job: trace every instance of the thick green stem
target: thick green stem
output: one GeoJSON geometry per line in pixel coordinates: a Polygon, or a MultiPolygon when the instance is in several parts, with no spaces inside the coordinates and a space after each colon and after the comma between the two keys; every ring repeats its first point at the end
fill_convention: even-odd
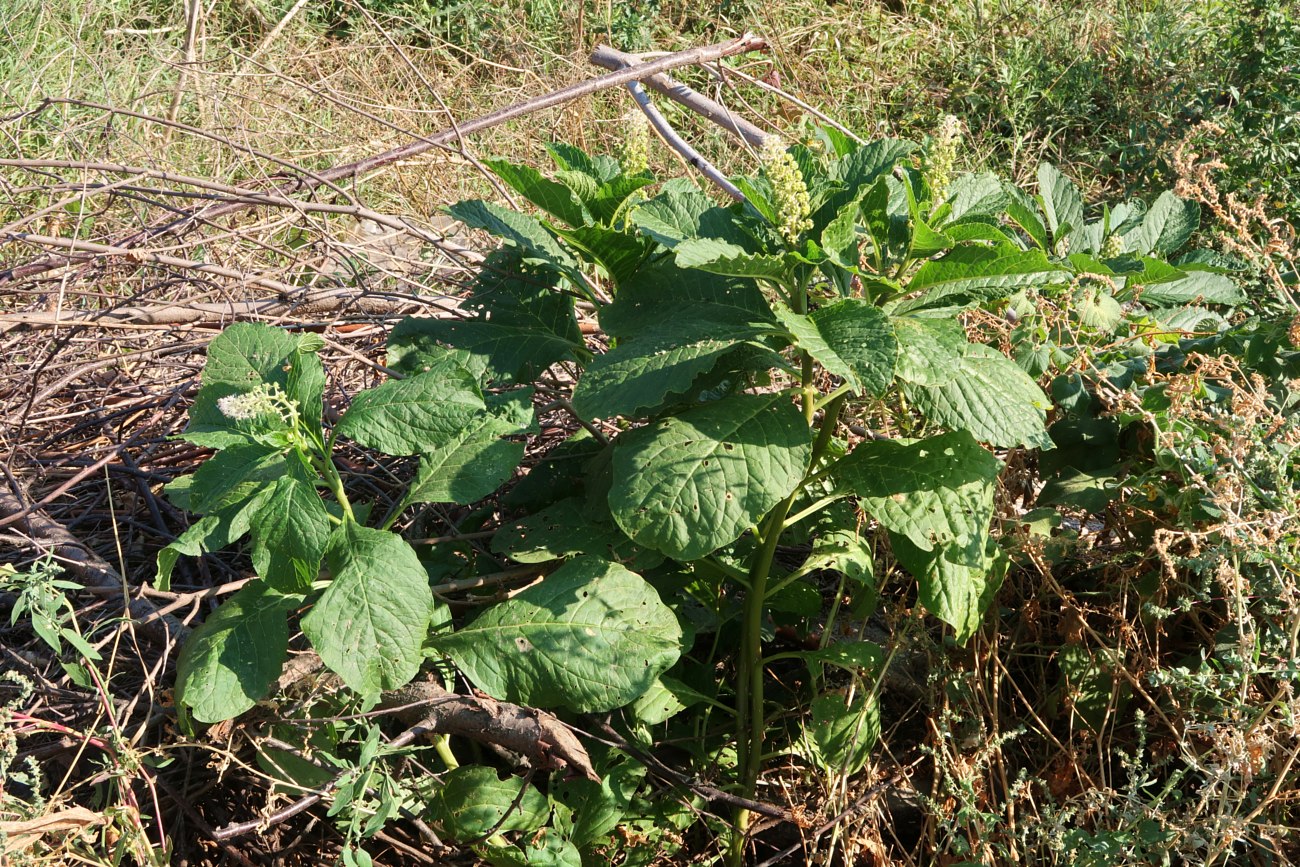
{"type": "MultiPolygon", "coordinates": [[[[765,523],[762,546],[752,562],[749,577],[749,590],[745,599],[742,621],[742,641],[737,690],[738,751],[743,796],[753,799],[761,762],[765,715],[761,650],[763,614],[765,608],[766,584],[786,516],[799,493],[797,489],[770,512],[765,523]]],[[[749,811],[741,809],[736,814],[735,831],[728,854],[730,863],[736,866],[743,863],[744,836],[749,822],[749,811]]]]}
{"type": "MultiPolygon", "coordinates": [[[[762,655],[762,627],[767,595],[767,585],[776,551],[791,509],[802,492],[802,483],[769,513],[762,525],[760,548],[751,562],[748,591],[744,602],[737,691],[738,749],[742,795],[752,799],[756,793],[756,786],[762,762],[765,731],[764,670],[762,655]]],[[[814,472],[829,445],[844,401],[849,396],[846,392],[836,396],[828,404],[810,456],[808,473],[814,472]]],[[[812,424],[819,396],[813,384],[815,368],[812,358],[803,352],[801,361],[803,406],[806,419],[812,424]]],[[[750,817],[748,810],[738,810],[735,819],[735,830],[728,852],[728,863],[735,865],[743,864],[745,835],[750,817]]],[[[795,308],[801,312],[806,309],[806,290],[795,308]]]]}
{"type": "Polygon", "coordinates": [[[343,511],[347,520],[355,522],[355,516],[345,491],[342,479],[332,459],[334,440],[333,434],[331,434],[320,461],[322,474],[343,511]]]}
{"type": "Polygon", "coordinates": [[[458,769],[460,765],[451,750],[449,740],[449,735],[443,734],[435,737],[433,743],[436,752],[449,772],[458,769]]]}

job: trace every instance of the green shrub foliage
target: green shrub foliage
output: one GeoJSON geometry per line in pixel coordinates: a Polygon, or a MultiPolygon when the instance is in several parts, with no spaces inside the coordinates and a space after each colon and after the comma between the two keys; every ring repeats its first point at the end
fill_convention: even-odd
{"type": "MultiPolygon", "coordinates": [[[[774,622],[823,617],[826,580],[860,617],[871,613],[882,551],[915,582],[917,600],[964,644],[982,627],[1010,561],[994,529],[999,474],[1010,454],[1041,452],[1055,502],[1103,508],[1114,469],[1080,443],[1091,417],[1083,380],[1058,377],[1052,393],[1068,410],[1048,429],[1051,401],[1038,384],[1074,365],[1084,344],[1134,336],[1143,349],[1186,331],[1218,331],[1244,294],[1213,255],[1181,252],[1199,225],[1198,207],[1171,194],[1090,209],[1071,180],[1046,163],[1029,191],[987,174],[951,176],[944,160],[896,138],[860,144],[832,130],[818,130],[805,143],[766,149],[759,174],[733,179],[748,201],[723,205],[688,181],[625,173],[616,160],[555,144],[550,174],[500,160],[487,165],[536,211],[522,214],[482,200],[458,203],[452,215],[501,239],[470,291],[467,319],[408,318],[391,332],[387,363],[398,375],[356,396],[332,425],[324,423],[319,339],[262,325],[234,325],[213,341],[184,438],[217,451],[195,475],[169,486],[173,501],[203,517],[158,559],[163,586],[176,560],[247,540],[258,579],[233,596],[195,632],[179,659],[179,700],[202,722],[234,718],[269,693],[286,655],[291,618],[342,682],[366,697],[403,685],[430,660],[449,659],[475,686],[498,699],[579,713],[621,709],[648,725],[701,700],[730,705],[737,719],[735,772],[742,791],[753,792],[768,735],[763,652],[774,622]],[[409,543],[389,528],[415,503],[474,504],[497,493],[504,520],[491,550],[546,576],[528,590],[461,619],[434,595],[431,583],[484,567],[409,543]],[[419,457],[404,500],[387,516],[351,502],[332,456],[342,439],[386,455],[419,457]],[[536,408],[566,412],[575,432],[520,475],[524,435],[537,430],[536,408]],[[722,682],[704,682],[686,661],[716,654],[720,633],[736,648],[722,682]],[[605,340],[584,341],[576,306],[594,310],[605,340]],[[1006,326],[999,346],[972,339],[990,317],[1006,326]],[[796,563],[776,553],[793,545],[804,553],[796,563]]],[[[796,745],[815,764],[860,767],[880,726],[873,688],[882,653],[866,641],[784,653],[818,670],[837,666],[865,684],[861,697],[803,696],[812,718],[796,745]]],[[[475,791],[504,785],[489,773],[475,791]]],[[[629,801],[604,792],[608,809],[629,801]]]]}

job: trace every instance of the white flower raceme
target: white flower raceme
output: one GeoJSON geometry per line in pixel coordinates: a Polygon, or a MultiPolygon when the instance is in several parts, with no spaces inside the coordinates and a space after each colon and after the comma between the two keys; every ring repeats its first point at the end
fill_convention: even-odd
{"type": "Polygon", "coordinates": [[[760,155],[763,169],[771,184],[778,220],[778,230],[789,245],[794,246],[803,232],[812,228],[810,196],[799,167],[794,158],[787,151],[784,143],[778,136],[769,136],[765,139],[760,155]]]}
{"type": "Polygon", "coordinates": [[[228,395],[217,400],[217,408],[225,416],[233,420],[251,420],[269,414],[278,415],[287,422],[292,422],[296,413],[296,407],[277,383],[263,384],[244,394],[228,395]]]}
{"type": "Polygon", "coordinates": [[[650,138],[649,125],[643,113],[635,108],[623,114],[623,134],[620,151],[620,161],[625,174],[634,175],[649,169],[648,159],[650,138]]]}
{"type": "Polygon", "coordinates": [[[926,159],[925,174],[935,204],[946,201],[961,140],[960,122],[955,116],[945,115],[931,143],[926,159]]]}

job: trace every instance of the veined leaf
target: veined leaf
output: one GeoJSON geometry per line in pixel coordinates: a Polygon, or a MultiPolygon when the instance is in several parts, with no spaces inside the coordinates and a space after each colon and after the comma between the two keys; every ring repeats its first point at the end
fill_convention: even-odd
{"type": "Polygon", "coordinates": [[[1144,216],[1140,225],[1124,236],[1128,251],[1143,255],[1169,256],[1182,247],[1196,231],[1200,223],[1200,208],[1197,203],[1180,198],[1171,192],[1167,191],[1160,195],[1144,216]]]}
{"type": "Polygon", "coordinates": [[[605,226],[611,226],[619,211],[634,193],[655,182],[653,177],[646,174],[639,175],[621,175],[601,184],[597,190],[595,199],[588,203],[588,207],[599,222],[605,226]]]}
{"type": "Polygon", "coordinates": [[[534,831],[545,823],[548,810],[546,798],[522,778],[510,776],[502,781],[494,768],[484,765],[467,765],[455,769],[446,775],[430,804],[432,811],[449,837],[458,840],[472,840],[491,833],[506,831],[534,831]]]}
{"type": "Polygon", "coordinates": [[[658,552],[651,552],[635,544],[614,523],[591,520],[584,497],[569,497],[500,529],[492,539],[492,551],[509,557],[518,563],[542,563],[550,560],[588,555],[642,569],[652,568],[662,562],[663,558],[658,552]]]}
{"type": "Polygon", "coordinates": [[[430,452],[421,456],[419,467],[405,498],[405,504],[420,503],[445,503],[472,504],[494,492],[513,475],[524,455],[525,447],[522,442],[511,442],[501,438],[520,432],[517,425],[494,414],[484,413],[474,417],[449,439],[430,452]]]}
{"type": "Polygon", "coordinates": [[[1156,306],[1168,306],[1198,302],[1234,306],[1244,304],[1248,299],[1238,283],[1222,274],[1205,271],[1193,271],[1178,279],[1145,284],[1141,287],[1140,297],[1144,304],[1156,306]]]}
{"type": "Polygon", "coordinates": [[[1053,241],[1059,243],[1063,235],[1083,227],[1084,223],[1083,199],[1075,184],[1050,163],[1043,162],[1040,166],[1038,172],[1039,195],[1046,217],[1046,225],[1051,234],[1053,241]]]}
{"type": "Polygon", "coordinates": [[[254,548],[253,559],[260,575],[274,585],[283,589],[304,590],[316,576],[331,532],[328,511],[311,481],[291,472],[280,477],[257,512],[257,517],[251,528],[254,548]]]}
{"type": "Polygon", "coordinates": [[[286,360],[299,351],[299,338],[293,334],[279,328],[257,323],[236,323],[223,330],[210,344],[201,377],[202,384],[226,383],[242,387],[240,391],[247,391],[249,387],[262,383],[279,383],[282,387],[287,385],[287,376],[284,367],[286,360]]]}
{"type": "Polygon", "coordinates": [[[588,175],[600,183],[606,183],[618,176],[620,169],[618,162],[612,157],[605,155],[589,155],[579,148],[565,143],[554,142],[546,144],[547,151],[559,169],[581,172],[588,175]]]}
{"type": "Polygon", "coordinates": [[[1021,251],[1009,247],[993,248],[977,246],[955,248],[942,258],[924,263],[907,286],[909,292],[924,290],[920,296],[897,304],[894,312],[898,314],[971,300],[985,300],[1009,296],[1026,287],[1037,287],[1066,281],[1070,275],[1065,270],[1049,261],[1041,250],[1021,251]]]}
{"type": "Polygon", "coordinates": [[[301,600],[301,596],[280,594],[263,582],[253,582],[232,595],[195,630],[183,647],[177,663],[177,702],[189,706],[195,718],[206,723],[215,723],[238,716],[266,696],[281,671],[287,655],[288,636],[287,615],[301,600]]]}
{"type": "Polygon", "coordinates": [[[743,248],[727,242],[711,238],[691,238],[678,243],[674,249],[678,266],[684,268],[691,268],[726,276],[778,279],[786,274],[787,268],[784,258],[778,256],[750,253],[743,248]]]}
{"type": "MultiPolygon", "coordinates": [[[[555,831],[559,830],[576,845],[585,846],[604,838],[618,827],[646,773],[644,766],[628,757],[616,763],[599,768],[601,782],[574,776],[551,784],[551,791],[554,801],[572,810],[571,827],[566,827],[557,820],[555,831]]],[[[656,687],[678,707],[683,707],[676,700],[674,694],[657,683],[656,687]]],[[[639,714],[635,714],[638,721],[649,722],[639,714]]],[[[642,697],[634,707],[640,706],[646,697],[642,697]]]]}
{"type": "Polygon", "coordinates": [[[1007,195],[1006,211],[1011,220],[1025,232],[1039,249],[1046,252],[1049,248],[1049,239],[1047,230],[1035,199],[1018,187],[1008,183],[1005,187],[1007,195]]]}
{"type": "Polygon", "coordinates": [[[864,767],[880,734],[881,726],[879,706],[876,694],[868,689],[859,692],[851,699],[839,692],[830,692],[817,697],[811,702],[811,718],[806,725],[800,746],[811,762],[824,771],[835,774],[853,775],[864,767]]]}
{"type": "Polygon", "coordinates": [[[537,219],[482,200],[461,201],[447,209],[449,214],[469,226],[487,231],[518,247],[527,258],[564,270],[576,268],[576,263],[571,255],[546,230],[537,219]]]}
{"type": "Polygon", "coordinates": [[[968,342],[960,323],[952,319],[899,316],[891,320],[898,344],[897,376],[905,381],[924,386],[938,386],[950,382],[961,368],[968,342]]]}
{"type": "Polygon", "coordinates": [[[832,477],[838,485],[860,496],[862,507],[892,532],[908,537],[916,547],[928,552],[954,543],[962,547],[972,540],[986,538],[993,513],[993,487],[1002,465],[967,433],[959,431],[908,443],[891,440],[864,442],[833,466],[832,477]]]}
{"type": "Polygon", "coordinates": [[[823,251],[831,261],[843,268],[856,271],[859,265],[858,254],[859,247],[857,231],[857,225],[860,209],[859,201],[855,200],[841,207],[834,218],[822,232],[820,243],[823,251]]]}
{"type": "Polygon", "coordinates": [[[663,193],[637,205],[631,215],[631,222],[643,232],[671,250],[683,240],[698,236],[700,219],[704,213],[716,206],[701,190],[663,193]]]}
{"type": "Polygon", "coordinates": [[[912,544],[908,537],[892,536],[895,558],[918,580],[919,598],[926,609],[954,628],[956,640],[963,645],[978,630],[984,615],[991,606],[1007,569],[1007,557],[991,539],[972,539],[965,545],[954,544],[927,552],[912,544]]]}
{"type": "Polygon", "coordinates": [[[418,344],[440,343],[462,350],[481,360],[485,374],[491,380],[506,383],[527,380],[557,361],[572,358],[578,345],[561,336],[526,325],[499,324],[494,321],[409,318],[402,322],[400,333],[396,328],[390,340],[390,348],[397,343],[403,346],[402,357],[418,350],[418,344]]]}
{"type": "Polygon", "coordinates": [[[1074,292],[1072,311],[1080,323],[1087,327],[1109,332],[1123,320],[1123,310],[1118,301],[1103,287],[1095,283],[1085,283],[1074,292]]]}
{"type": "Polygon", "coordinates": [[[456,632],[434,638],[434,647],[447,653],[474,684],[496,698],[533,706],[568,708],[576,712],[599,713],[627,705],[649,689],[657,677],[675,663],[680,655],[682,634],[676,617],[644,579],[617,564],[584,556],[566,564],[539,583],[490,608],[456,632]]]}
{"type": "Polygon", "coordinates": [[[782,308],[776,311],[779,319],[794,335],[796,343],[816,359],[829,372],[846,380],[856,391],[880,394],[892,383],[899,347],[888,316],[876,306],[857,299],[846,299],[803,316],[782,308]]]}
{"type": "Polygon", "coordinates": [[[562,183],[547,178],[534,168],[501,159],[487,159],[483,161],[500,179],[543,211],[570,226],[576,227],[586,225],[592,221],[591,214],[570,188],[562,183]]]}
{"type": "Polygon", "coordinates": [[[1006,208],[1009,197],[1001,181],[994,175],[987,173],[963,174],[954,179],[950,188],[948,199],[951,209],[944,224],[944,232],[947,225],[969,217],[998,217],[1006,208]]]}
{"type": "Polygon", "coordinates": [[[616,416],[630,416],[657,409],[668,395],[685,393],[698,376],[708,371],[738,344],[759,336],[758,327],[693,319],[687,312],[687,318],[676,320],[643,333],[596,358],[585,369],[572,397],[575,409],[585,418],[612,418],[616,416]]]}
{"type": "Polygon", "coordinates": [[[1000,447],[1024,446],[1051,449],[1053,444],[1045,429],[1045,415],[1051,404],[1037,385],[1019,366],[996,350],[979,344],[969,344],[957,376],[945,383],[928,387],[907,383],[904,390],[929,421],[949,428],[968,431],[978,440],[1000,447]]]}
{"type": "Polygon", "coordinates": [[[403,686],[416,674],[423,658],[422,648],[436,609],[427,574],[413,549],[396,534],[345,521],[330,538],[325,557],[333,577],[327,589],[300,624],[327,667],[339,675],[349,687],[365,696],[403,686]]]}
{"type": "Polygon", "coordinates": [[[599,315],[602,328],[609,334],[621,340],[631,340],[640,335],[670,327],[688,311],[691,319],[743,326],[774,322],[768,302],[752,280],[723,277],[697,270],[681,268],[668,258],[649,264],[620,286],[619,293],[612,304],[602,308],[599,315]]]}
{"type": "Polygon", "coordinates": [[[486,407],[469,373],[451,377],[446,371],[436,371],[401,380],[390,380],[373,389],[359,393],[336,426],[336,433],[347,436],[364,446],[392,455],[411,455],[433,450],[454,439],[486,407]]]}
{"type": "Polygon", "coordinates": [[[584,226],[572,229],[555,229],[571,246],[582,251],[588,258],[601,266],[616,284],[620,284],[634,274],[638,266],[645,260],[652,243],[641,237],[601,226],[584,226]]]}
{"type": "Polygon", "coordinates": [[[876,182],[878,178],[890,172],[899,160],[918,149],[919,145],[910,141],[899,139],[885,138],[861,146],[847,156],[837,161],[832,170],[832,177],[851,189],[864,188],[876,182]]]}
{"type": "Polygon", "coordinates": [[[811,434],[801,414],[785,394],[737,394],[620,435],[613,451],[613,482],[608,501],[616,521],[630,537],[642,545],[681,560],[693,560],[734,540],[796,487],[804,475],[811,452],[811,434]]]}
{"type": "Polygon", "coordinates": [[[260,444],[240,443],[228,447],[206,460],[193,475],[188,491],[188,509],[199,514],[215,512],[249,498],[259,487],[273,482],[285,473],[286,465],[282,450],[260,444]]]}

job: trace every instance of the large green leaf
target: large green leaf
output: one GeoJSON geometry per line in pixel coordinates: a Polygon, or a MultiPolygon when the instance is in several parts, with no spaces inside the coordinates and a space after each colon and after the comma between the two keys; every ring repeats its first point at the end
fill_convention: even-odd
{"type": "Polygon", "coordinates": [[[993,487],[1002,464],[966,433],[960,431],[906,443],[890,439],[862,443],[832,468],[837,485],[859,495],[863,508],[889,530],[907,537],[920,549],[929,551],[952,544],[965,545],[971,540],[985,538],[993,512],[993,487]]]}
{"type": "Polygon", "coordinates": [[[1141,287],[1140,296],[1142,303],[1153,306],[1170,306],[1198,302],[1236,306],[1243,304],[1249,299],[1239,285],[1228,276],[1205,271],[1193,271],[1180,278],[1159,282],[1147,283],[1141,287]]]}
{"type": "Polygon", "coordinates": [[[618,161],[612,157],[605,155],[590,155],[574,145],[560,142],[553,142],[545,145],[547,151],[559,169],[577,172],[587,175],[599,183],[606,183],[618,176],[620,169],[618,161]]]}
{"type": "Polygon", "coordinates": [[[820,235],[820,245],[823,251],[832,262],[841,267],[856,272],[859,265],[859,239],[857,231],[857,224],[861,209],[858,200],[854,199],[841,207],[834,218],[827,225],[820,235]]]}
{"type": "Polygon", "coordinates": [[[260,575],[278,587],[295,589],[306,588],[316,577],[331,531],[328,512],[312,481],[294,473],[283,475],[276,481],[251,527],[254,546],[254,560],[260,575]]]}
{"type": "Polygon", "coordinates": [[[806,470],[811,451],[811,434],[801,414],[786,395],[738,394],[626,433],[617,439],[613,453],[613,481],[608,500],[615,520],[630,537],[642,545],[681,560],[692,560],[735,540],[797,486],[806,470]]]}
{"type": "Polygon", "coordinates": [[[608,334],[620,340],[631,340],[640,335],[671,325],[688,311],[691,319],[736,325],[769,324],[774,322],[768,303],[762,292],[752,280],[724,277],[697,270],[680,268],[668,257],[642,268],[621,286],[614,302],[599,311],[600,324],[608,334]]]}
{"type": "Polygon", "coordinates": [[[477,313],[476,319],[451,321],[433,318],[408,317],[397,324],[388,338],[388,365],[403,373],[416,374],[429,364],[436,366],[446,363],[449,345],[465,356],[459,362],[483,379],[500,381],[529,380],[552,363],[582,351],[583,339],[574,315],[573,300],[557,290],[555,273],[530,271],[515,252],[506,248],[490,254],[476,279],[471,297],[464,302],[465,309],[477,313]]]}
{"type": "Polygon", "coordinates": [[[900,139],[884,138],[861,146],[845,157],[836,162],[832,171],[833,178],[841,182],[849,189],[856,190],[875,183],[877,179],[889,172],[899,160],[918,149],[918,145],[913,142],[900,139]]]}
{"type": "Polygon", "coordinates": [[[1066,281],[1070,276],[1068,272],[1048,260],[1042,250],[1021,251],[1009,246],[995,247],[965,246],[954,249],[942,258],[926,262],[916,273],[907,288],[909,293],[924,290],[920,296],[898,304],[893,312],[898,314],[930,307],[945,306],[972,300],[984,300],[1009,296],[1026,287],[1037,287],[1066,281]]]}
{"type": "Polygon", "coordinates": [[[555,559],[591,555],[610,561],[626,563],[634,568],[650,568],[662,562],[662,555],[647,550],[635,544],[613,522],[595,520],[589,515],[585,498],[568,497],[498,530],[492,541],[492,552],[503,554],[520,563],[540,563],[555,559]]]}
{"type": "Polygon", "coordinates": [[[445,503],[472,504],[494,492],[512,476],[523,457],[525,448],[523,442],[509,442],[501,437],[520,433],[518,425],[495,414],[484,413],[474,417],[459,431],[437,448],[422,456],[419,467],[405,498],[405,504],[420,503],[445,503]]]}
{"type": "Polygon", "coordinates": [[[1052,443],[1045,430],[1045,417],[1051,403],[1034,381],[1016,364],[993,348],[977,344],[969,344],[956,377],[937,385],[923,386],[906,383],[905,392],[930,422],[950,428],[968,431],[981,441],[1000,447],[1024,446],[1051,449],[1052,443]]]}
{"type": "Polygon", "coordinates": [[[583,339],[574,314],[574,301],[572,295],[560,290],[560,276],[551,271],[539,270],[528,265],[517,251],[510,248],[503,248],[492,252],[485,260],[475,280],[470,297],[464,301],[464,309],[476,312],[478,321],[490,321],[496,324],[530,328],[558,336],[580,346],[583,339]]]}
{"type": "Polygon", "coordinates": [[[525,260],[541,263],[563,270],[573,269],[577,264],[568,251],[564,249],[536,218],[510,210],[483,200],[461,201],[448,209],[448,214],[474,228],[482,229],[513,244],[521,251],[525,260]]]}
{"type": "Polygon", "coordinates": [[[817,310],[806,316],[794,313],[785,307],[776,309],[777,317],[794,338],[795,343],[813,357],[830,373],[844,379],[858,392],[881,393],[892,383],[898,352],[898,343],[887,315],[872,304],[856,299],[845,299],[817,310]]]}
{"type": "Polygon", "coordinates": [[[395,341],[410,346],[415,342],[444,344],[481,358],[489,379],[504,382],[526,381],[557,361],[573,357],[577,345],[565,338],[529,325],[500,324],[494,321],[419,318],[405,320],[400,332],[395,331],[389,346],[395,341]]]}
{"type": "Polygon", "coordinates": [[[850,701],[845,694],[837,691],[818,696],[811,703],[811,717],[806,724],[801,746],[808,759],[820,769],[833,774],[848,776],[856,773],[864,767],[880,734],[881,728],[879,705],[876,695],[868,689],[862,689],[850,701]]]}
{"type": "Polygon", "coordinates": [[[390,380],[375,388],[362,392],[356,397],[335,428],[336,433],[349,437],[362,445],[392,455],[411,455],[434,450],[453,440],[486,407],[469,372],[444,370],[425,373],[402,380],[390,380]]]}
{"type": "Polygon", "coordinates": [[[434,817],[438,820],[447,836],[456,840],[471,841],[492,833],[506,831],[534,831],[545,823],[548,810],[546,798],[523,779],[513,776],[500,779],[495,769],[485,765],[467,765],[452,770],[444,778],[429,806],[434,817]]]}
{"type": "Polygon", "coordinates": [[[1140,225],[1124,236],[1127,251],[1141,255],[1170,256],[1184,245],[1196,231],[1200,223],[1200,208],[1196,202],[1182,199],[1167,190],[1160,195],[1144,216],[1140,225]]]}
{"type": "Polygon", "coordinates": [[[534,168],[501,159],[485,159],[484,163],[504,182],[529,201],[553,217],[571,226],[583,226],[591,221],[591,215],[571,189],[564,184],[547,178],[534,168]]]}
{"type": "Polygon", "coordinates": [[[287,654],[288,634],[287,615],[302,597],[279,594],[263,582],[253,582],[230,597],[197,628],[183,647],[177,663],[177,701],[190,707],[195,718],[208,724],[232,718],[247,710],[266,695],[280,673],[287,654]]]}
{"type": "Polygon", "coordinates": [[[1054,166],[1048,163],[1041,163],[1038,172],[1039,197],[1046,216],[1046,225],[1054,241],[1059,242],[1063,236],[1082,228],[1084,224],[1083,199],[1076,185],[1054,166]]]}
{"type": "Polygon", "coordinates": [[[1009,183],[1005,187],[1007,195],[1006,211],[1009,218],[1024,231],[1039,249],[1045,251],[1050,247],[1047,229],[1037,203],[1034,198],[1019,188],[1009,183]]]}
{"type": "Polygon", "coordinates": [[[567,708],[577,712],[601,713],[626,705],[648,690],[658,676],[677,661],[681,651],[682,632],[676,617],[647,582],[622,566],[592,557],[582,557],[569,562],[537,584],[492,607],[456,632],[435,638],[434,647],[447,653],[476,686],[499,699],[535,706],[567,708]]]}
{"type": "Polygon", "coordinates": [[[635,175],[620,175],[601,184],[596,191],[594,199],[586,202],[594,217],[604,226],[612,226],[620,212],[628,203],[633,194],[655,182],[649,173],[635,175]]]}
{"type": "Polygon", "coordinates": [[[994,175],[986,173],[961,175],[952,182],[948,197],[948,203],[951,208],[945,223],[953,223],[970,217],[998,217],[1006,208],[1009,196],[1002,182],[994,175]]]}
{"type": "Polygon", "coordinates": [[[674,249],[677,265],[683,268],[692,268],[716,274],[728,276],[779,279],[786,273],[787,267],[782,257],[748,252],[744,248],[728,242],[712,238],[691,238],[678,243],[674,249]]]}
{"type": "Polygon", "coordinates": [[[645,259],[652,244],[643,237],[600,226],[585,226],[572,229],[557,229],[556,232],[575,248],[583,252],[587,258],[603,267],[615,284],[619,285],[633,275],[645,259]]]}
{"type": "Polygon", "coordinates": [[[710,370],[739,343],[759,336],[756,326],[695,319],[688,310],[681,318],[653,327],[594,359],[585,369],[572,397],[575,409],[585,418],[612,418],[656,410],[668,395],[684,393],[700,375],[710,370]]]}
{"type": "Polygon", "coordinates": [[[904,316],[892,318],[892,324],[898,343],[897,376],[905,381],[924,386],[939,386],[950,382],[961,368],[968,343],[960,323],[950,318],[929,318],[904,316]]]}
{"type": "Polygon", "coordinates": [[[397,535],[347,521],[332,534],[325,556],[333,581],[302,622],[302,629],[327,666],[357,692],[368,695],[396,688],[409,681],[417,672],[423,657],[421,649],[435,611],[435,601],[430,589],[428,575],[413,549],[397,535]]]}
{"type": "Polygon", "coordinates": [[[218,511],[237,502],[247,499],[258,486],[273,482],[285,472],[286,463],[281,449],[254,443],[239,443],[224,449],[206,460],[193,475],[188,491],[188,510],[201,514],[218,511]]]}
{"type": "Polygon", "coordinates": [[[964,544],[947,545],[932,551],[926,551],[914,545],[906,536],[892,535],[892,545],[896,560],[918,579],[918,597],[927,610],[954,627],[956,641],[963,644],[978,630],[984,615],[991,606],[1006,570],[1007,558],[991,539],[975,538],[964,544]]]}
{"type": "Polygon", "coordinates": [[[224,330],[209,345],[206,362],[201,375],[202,384],[226,383],[246,388],[261,383],[277,382],[283,386],[287,384],[287,376],[284,367],[286,360],[298,351],[299,339],[294,334],[278,328],[258,323],[235,323],[224,330]]]}
{"type": "Polygon", "coordinates": [[[664,192],[636,206],[631,215],[631,221],[643,232],[670,249],[682,241],[698,235],[701,216],[715,206],[708,196],[698,190],[664,192]]]}

